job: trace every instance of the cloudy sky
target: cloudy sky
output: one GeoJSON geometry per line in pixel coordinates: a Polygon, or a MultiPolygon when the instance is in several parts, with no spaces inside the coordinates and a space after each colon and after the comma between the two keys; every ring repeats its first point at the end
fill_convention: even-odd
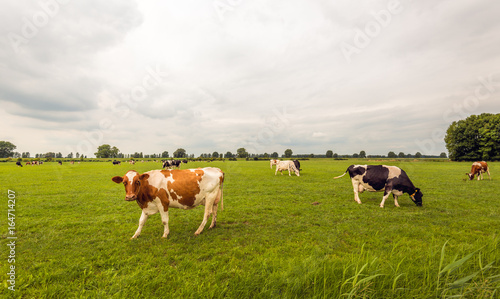
{"type": "Polygon", "coordinates": [[[251,153],[282,153],[289,147],[296,154],[324,154],[328,149],[343,155],[365,150],[368,154],[386,154],[390,151],[409,153],[438,154],[445,151],[444,133],[452,121],[483,112],[500,113],[500,2],[492,0],[354,1],[259,0],[155,1],[39,0],[35,1],[3,1],[0,13],[0,139],[15,143],[17,151],[35,153],[60,152],[65,156],[71,152],[92,156],[101,143],[116,146],[124,153],[142,152],[147,155],[184,148],[190,154],[234,151],[243,146],[251,153]]]}

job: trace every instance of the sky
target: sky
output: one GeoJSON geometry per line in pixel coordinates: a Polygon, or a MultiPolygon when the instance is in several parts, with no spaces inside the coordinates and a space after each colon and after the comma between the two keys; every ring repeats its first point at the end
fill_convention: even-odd
{"type": "Polygon", "coordinates": [[[435,155],[446,152],[444,137],[449,124],[473,114],[500,113],[500,2],[491,0],[354,1],[258,0],[157,1],[108,0],[40,0],[36,1],[3,1],[0,16],[0,139],[15,144],[17,152],[44,153],[48,152],[77,153],[93,157],[99,145],[110,144],[126,154],[172,152],[181,147],[191,154],[236,152],[242,146],[250,153],[282,153],[291,148],[294,154],[324,154],[328,150],[341,154],[354,154],[363,150],[369,155],[386,155],[389,151],[435,155]]]}

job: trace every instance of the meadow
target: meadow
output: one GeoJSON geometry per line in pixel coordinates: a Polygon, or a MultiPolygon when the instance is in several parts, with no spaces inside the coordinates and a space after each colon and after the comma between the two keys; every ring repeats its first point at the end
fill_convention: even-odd
{"type": "Polygon", "coordinates": [[[125,202],[124,187],[111,181],[111,177],[125,174],[130,168],[142,172],[161,168],[161,164],[152,162],[112,166],[111,162],[87,162],[72,165],[53,162],[38,166],[16,167],[13,162],[0,163],[1,193],[0,217],[2,241],[0,249],[1,298],[7,298],[348,298],[500,298],[500,163],[489,163],[493,180],[464,181],[472,163],[441,160],[399,160],[387,161],[312,159],[301,162],[301,176],[275,175],[268,161],[191,162],[181,168],[220,167],[226,174],[224,189],[224,211],[219,210],[217,226],[209,230],[207,225],[199,236],[193,236],[203,217],[203,208],[188,210],[170,209],[170,236],[162,240],[163,227],[159,214],[150,216],[139,238],[130,240],[137,227],[141,211],[135,202],[125,202]],[[349,177],[332,180],[344,172],[350,164],[382,164],[399,166],[405,170],[413,182],[423,193],[423,207],[417,207],[406,194],[399,199],[400,208],[395,208],[391,195],[382,210],[379,206],[383,193],[362,193],[360,205],[355,202],[349,177]],[[15,191],[15,263],[9,263],[8,195],[15,191]],[[15,291],[8,290],[8,274],[10,265],[15,265],[15,291]]]}

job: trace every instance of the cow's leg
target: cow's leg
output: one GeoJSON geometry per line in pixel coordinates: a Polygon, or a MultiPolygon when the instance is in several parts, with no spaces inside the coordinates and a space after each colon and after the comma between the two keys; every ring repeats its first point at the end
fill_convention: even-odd
{"type": "Polygon", "coordinates": [[[218,190],[215,190],[217,191],[211,193],[206,196],[205,203],[205,210],[203,220],[201,224],[195,233],[195,235],[199,235],[203,230],[205,226],[212,211],[215,199],[217,195],[218,190]]]}
{"type": "Polygon", "coordinates": [[[398,200],[398,196],[394,194],[393,194],[395,206],[398,207],[400,207],[397,200],[398,200]]]}
{"type": "Polygon", "coordinates": [[[383,208],[384,208],[384,206],[385,202],[391,193],[391,189],[386,188],[384,192],[384,194],[381,204],[380,202],[380,207],[383,208]]]}
{"type": "Polygon", "coordinates": [[[212,210],[212,220],[211,224],[209,228],[210,229],[216,226],[216,221],[218,208],[218,204],[221,198],[222,193],[220,189],[219,189],[218,193],[213,205],[212,210]]]}
{"type": "Polygon", "coordinates": [[[160,213],[162,222],[164,226],[164,232],[162,236],[162,238],[167,238],[169,233],[169,226],[168,224],[169,220],[169,216],[168,211],[169,210],[165,211],[162,209],[160,209],[160,213]]]}
{"type": "Polygon", "coordinates": [[[289,176],[291,176],[291,168],[289,165],[288,170],[289,176]]]}
{"type": "Polygon", "coordinates": [[[361,203],[358,193],[359,188],[360,184],[357,180],[352,180],[354,194],[354,198],[355,200],[358,204],[362,204],[361,203]]]}
{"type": "Polygon", "coordinates": [[[145,223],[148,218],[148,216],[143,210],[140,218],[139,223],[139,224],[138,228],[135,233],[132,237],[131,239],[133,239],[137,238],[140,234],[145,223]]]}

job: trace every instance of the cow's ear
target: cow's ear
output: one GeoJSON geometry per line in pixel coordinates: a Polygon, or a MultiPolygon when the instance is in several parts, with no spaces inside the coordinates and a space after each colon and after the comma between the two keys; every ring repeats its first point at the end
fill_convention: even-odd
{"type": "Polygon", "coordinates": [[[140,181],[141,180],[144,180],[149,178],[149,174],[143,174],[139,176],[140,181]]]}
{"type": "Polygon", "coordinates": [[[122,183],[123,179],[123,178],[119,176],[116,176],[112,178],[112,182],[113,181],[118,184],[121,183],[122,183]]]}

